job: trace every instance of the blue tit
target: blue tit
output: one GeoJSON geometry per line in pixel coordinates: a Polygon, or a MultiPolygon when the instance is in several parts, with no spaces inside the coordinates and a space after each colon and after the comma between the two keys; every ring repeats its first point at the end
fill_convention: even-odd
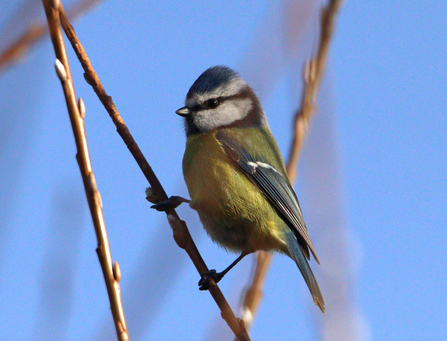
{"type": "MultiPolygon", "coordinates": [[[[306,227],[297,197],[288,179],[283,159],[276,142],[270,130],[267,119],[259,100],[250,86],[233,70],[224,66],[217,66],[207,69],[193,84],[186,95],[185,106],[175,112],[184,118],[187,140],[183,163],[183,174],[191,198],[190,207],[196,210],[205,229],[214,242],[231,251],[241,254],[229,267],[219,274],[211,273],[217,282],[239,261],[246,255],[259,250],[270,251],[275,250],[288,256],[295,261],[312,295],[314,303],[324,312],[324,301],[316,280],[308,263],[310,252],[319,264],[315,251],[306,227]]],[[[205,274],[201,279],[205,279],[209,274],[205,274]]]]}

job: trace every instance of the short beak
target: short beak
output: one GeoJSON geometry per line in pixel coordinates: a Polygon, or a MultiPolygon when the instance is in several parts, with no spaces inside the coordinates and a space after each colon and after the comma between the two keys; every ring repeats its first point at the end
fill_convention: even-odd
{"type": "Polygon", "coordinates": [[[183,117],[187,117],[191,113],[190,109],[186,106],[184,107],[183,107],[177,110],[176,113],[177,114],[183,117]]]}

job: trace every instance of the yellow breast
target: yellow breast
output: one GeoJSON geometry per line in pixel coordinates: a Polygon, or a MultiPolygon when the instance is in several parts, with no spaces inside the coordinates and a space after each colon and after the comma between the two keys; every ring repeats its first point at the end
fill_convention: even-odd
{"type": "Polygon", "coordinates": [[[283,223],[264,196],[239,169],[236,163],[230,160],[215,137],[215,131],[205,134],[193,135],[188,138],[186,149],[183,161],[183,172],[192,202],[191,207],[197,211],[204,227],[213,240],[228,249],[240,252],[244,250],[254,251],[259,250],[281,249],[283,243],[281,235],[281,230],[283,223]]]}

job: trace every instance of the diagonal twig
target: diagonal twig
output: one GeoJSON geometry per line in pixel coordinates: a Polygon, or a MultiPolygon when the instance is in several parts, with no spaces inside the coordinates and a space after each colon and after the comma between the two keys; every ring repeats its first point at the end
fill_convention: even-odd
{"type": "MultiPolygon", "coordinates": [[[[11,43],[2,51],[0,51],[0,73],[12,64],[23,57],[32,46],[45,36],[47,32],[47,23],[41,22],[43,23],[30,23],[26,30],[15,40],[11,43]]],[[[102,0],[79,0],[79,1],[71,5],[67,12],[69,18],[73,19],[77,18],[89,10],[89,9],[102,0]]]]}
{"type": "Polygon", "coordinates": [[[83,181],[94,226],[98,242],[97,252],[106,284],[118,338],[121,341],[129,340],[120,291],[120,280],[121,276],[118,263],[112,264],[112,257],[105,224],[100,194],[96,185],[89,153],[84,123],[85,110],[84,105],[81,99],[77,102],[64,42],[62,32],[60,27],[59,8],[62,6],[58,0],[43,0],[52,42],[56,55],[56,72],[61,82],[66,100],[68,110],[77,148],[77,159],[83,181]]]}
{"type": "Polygon", "coordinates": [[[0,73],[9,65],[15,61],[21,59],[22,57],[27,51],[30,46],[44,36],[46,27],[44,24],[30,24],[27,30],[16,40],[0,53],[0,73]]]}
{"type": "MultiPolygon", "coordinates": [[[[111,97],[107,94],[94,70],[86,53],[75,33],[65,14],[62,5],[60,9],[61,23],[66,34],[85,72],[84,76],[86,80],[92,87],[106,109],[117,128],[117,131],[129,149],[152,188],[153,191],[159,201],[166,201],[168,198],[161,184],[133,138],[130,132],[119,113],[111,97]]],[[[190,235],[185,222],[181,220],[174,209],[168,209],[166,212],[169,223],[173,231],[173,235],[177,245],[185,250],[200,274],[207,273],[208,269],[195,244],[190,235]]],[[[248,333],[242,320],[237,319],[219,288],[215,282],[210,280],[210,286],[209,291],[221,310],[221,314],[239,340],[250,340],[248,333]]]]}
{"type": "MultiPolygon", "coordinates": [[[[342,4],[342,0],[331,0],[327,6],[322,8],[321,15],[319,44],[316,56],[306,63],[304,73],[304,86],[302,95],[300,108],[295,112],[294,119],[294,132],[288,162],[286,167],[290,181],[293,185],[297,176],[297,168],[302,144],[308,128],[311,119],[316,109],[316,99],[320,83],[324,73],[330,42],[333,34],[335,18],[342,4]]],[[[242,301],[242,318],[248,327],[251,325],[255,315],[263,294],[262,290],[266,275],[272,259],[272,253],[262,252],[257,253],[252,277],[247,289],[243,293],[244,297],[242,301]]]]}

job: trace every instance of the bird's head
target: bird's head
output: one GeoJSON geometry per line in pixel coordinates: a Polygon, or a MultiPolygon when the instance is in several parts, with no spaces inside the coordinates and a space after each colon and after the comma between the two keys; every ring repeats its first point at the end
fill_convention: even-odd
{"type": "Polygon", "coordinates": [[[185,106],[176,111],[177,114],[185,118],[185,128],[187,136],[194,134],[206,133],[218,129],[231,126],[244,127],[261,127],[267,125],[267,120],[259,100],[252,89],[236,72],[229,68],[224,66],[216,66],[210,68],[203,72],[193,84],[188,92],[185,102],[185,106]]]}

